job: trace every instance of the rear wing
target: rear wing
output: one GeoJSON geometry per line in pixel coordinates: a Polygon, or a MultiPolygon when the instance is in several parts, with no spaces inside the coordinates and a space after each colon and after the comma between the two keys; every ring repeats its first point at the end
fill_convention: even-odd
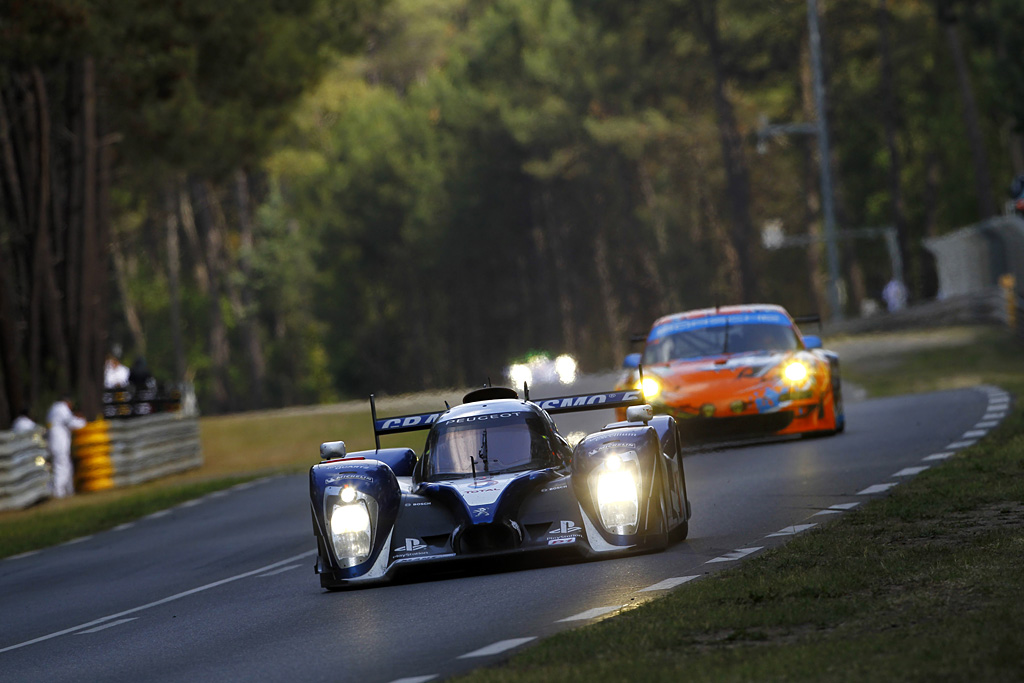
{"type": "Polygon", "coordinates": [[[537,405],[550,414],[557,414],[590,410],[626,407],[645,403],[642,394],[639,390],[620,391],[541,399],[534,401],[537,405]]]}
{"type": "MultiPolygon", "coordinates": [[[[539,399],[532,401],[537,405],[550,414],[556,414],[601,409],[617,408],[643,404],[645,402],[639,390],[628,390],[539,399]]],[[[412,414],[386,418],[377,418],[374,396],[371,394],[370,401],[375,440],[379,451],[380,445],[380,436],[429,429],[445,411],[412,414]]]]}

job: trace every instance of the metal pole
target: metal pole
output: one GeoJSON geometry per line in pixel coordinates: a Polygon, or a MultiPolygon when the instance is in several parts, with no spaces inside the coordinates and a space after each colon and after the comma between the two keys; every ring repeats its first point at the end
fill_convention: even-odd
{"type": "Polygon", "coordinates": [[[830,164],[830,155],[821,51],[821,42],[817,0],[807,0],[810,49],[817,118],[820,176],[828,273],[828,298],[833,320],[840,322],[843,318],[839,294],[839,258],[836,234],[835,215],[830,164]]]}

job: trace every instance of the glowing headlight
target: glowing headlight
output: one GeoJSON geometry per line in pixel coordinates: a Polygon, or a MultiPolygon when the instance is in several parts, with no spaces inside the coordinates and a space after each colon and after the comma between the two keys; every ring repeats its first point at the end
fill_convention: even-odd
{"type": "Polygon", "coordinates": [[[566,384],[575,381],[577,373],[577,361],[571,356],[566,354],[559,356],[555,359],[555,371],[561,383],[566,384]]]}
{"type": "Polygon", "coordinates": [[[521,388],[524,384],[532,384],[532,372],[528,366],[524,364],[513,364],[509,369],[508,373],[513,387],[521,388]]]}
{"type": "Polygon", "coordinates": [[[332,511],[330,522],[331,535],[335,551],[339,559],[350,564],[356,564],[370,554],[372,533],[370,516],[364,501],[335,505],[332,511]]]}
{"type": "Polygon", "coordinates": [[[807,379],[809,373],[806,365],[799,361],[792,361],[786,365],[783,371],[783,376],[786,381],[793,384],[801,383],[807,379]]]}
{"type": "Polygon", "coordinates": [[[630,468],[625,467],[621,457],[613,455],[606,462],[606,469],[597,475],[596,493],[597,505],[602,525],[610,532],[617,534],[626,534],[635,533],[639,514],[639,506],[636,480],[630,468]]]}
{"type": "Polygon", "coordinates": [[[656,379],[652,377],[644,377],[642,383],[638,381],[636,385],[636,389],[641,391],[645,399],[652,399],[658,396],[661,391],[661,383],[656,379]]]}

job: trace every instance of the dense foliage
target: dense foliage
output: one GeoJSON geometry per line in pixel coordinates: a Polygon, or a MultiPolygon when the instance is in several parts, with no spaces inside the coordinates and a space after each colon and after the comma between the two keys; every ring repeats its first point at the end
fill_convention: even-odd
{"type": "MultiPolygon", "coordinates": [[[[813,136],[762,136],[766,124],[815,121],[805,1],[663,0],[622,4],[581,0],[398,0],[200,2],[49,1],[7,4],[0,42],[0,91],[7,116],[31,109],[27,91],[35,70],[65,101],[54,116],[74,116],[82,88],[68,81],[87,60],[94,61],[101,114],[98,135],[112,145],[107,184],[99,183],[98,245],[110,245],[110,311],[95,328],[90,368],[103,345],[120,340],[131,357],[145,354],[160,376],[194,381],[204,410],[219,411],[496,380],[509,359],[535,347],[577,354],[585,368],[612,367],[654,316],[688,307],[755,300],[781,302],[796,313],[825,312],[823,247],[763,249],[759,231],[771,221],[790,235],[821,235],[817,148],[813,136]]],[[[934,296],[934,274],[921,240],[997,212],[1013,170],[1024,170],[1021,5],[1015,0],[822,0],[820,4],[839,227],[896,226],[913,297],[934,296]]],[[[30,267],[15,282],[5,281],[0,303],[22,313],[3,341],[7,413],[18,405],[30,374],[40,386],[27,395],[35,405],[61,381],[40,359],[57,357],[36,311],[30,267]]],[[[855,316],[891,276],[884,242],[871,238],[841,242],[846,314],[855,316]]],[[[18,240],[40,229],[19,221],[14,200],[29,190],[12,183],[36,169],[16,143],[7,143],[0,256],[27,262],[33,251],[18,240]]],[[[55,194],[55,213],[72,216],[77,208],[67,188],[55,194]]],[[[51,260],[65,284],[67,250],[56,249],[51,260]]],[[[11,122],[2,129],[31,138],[39,129],[11,122]]],[[[77,138],[56,136],[55,148],[77,138]]]]}

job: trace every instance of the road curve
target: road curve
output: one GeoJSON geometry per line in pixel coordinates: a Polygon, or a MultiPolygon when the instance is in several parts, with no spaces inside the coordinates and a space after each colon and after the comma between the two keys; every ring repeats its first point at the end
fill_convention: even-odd
{"type": "MultiPolygon", "coordinates": [[[[729,566],[864,502],[983,436],[1006,413],[1008,397],[998,389],[983,387],[847,404],[848,432],[835,438],[789,441],[691,453],[684,461],[693,514],[689,539],[660,554],[564,565],[521,566],[510,572],[491,567],[377,588],[331,593],[322,592],[312,569],[314,555],[305,475],[278,477],[244,484],[88,538],[0,562],[0,672],[10,681],[238,681],[423,681],[489,664],[534,640],[652,598],[677,585],[729,566]]],[[[598,412],[564,416],[561,431],[596,428],[609,417],[598,412]]]]}

